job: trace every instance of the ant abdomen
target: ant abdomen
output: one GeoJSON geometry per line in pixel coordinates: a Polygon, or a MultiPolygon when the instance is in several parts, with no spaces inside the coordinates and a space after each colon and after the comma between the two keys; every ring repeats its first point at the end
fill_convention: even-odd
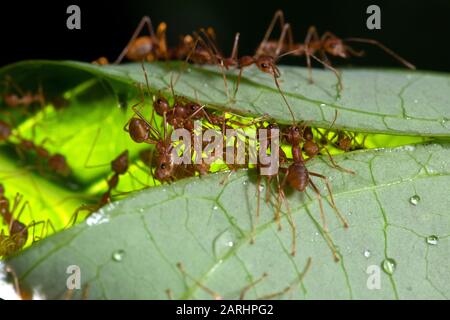
{"type": "Polygon", "coordinates": [[[290,165],[288,169],[287,180],[290,186],[295,189],[301,192],[304,192],[309,183],[309,174],[304,164],[300,163],[294,163],[290,165]]]}
{"type": "Polygon", "coordinates": [[[148,56],[152,51],[154,46],[153,43],[152,39],[148,36],[141,36],[136,39],[130,46],[127,53],[126,57],[130,60],[135,61],[144,60],[148,60],[148,56]]]}
{"type": "Polygon", "coordinates": [[[111,168],[113,172],[119,175],[126,173],[128,169],[129,163],[129,155],[128,150],[123,151],[118,157],[111,162],[111,168]]]}
{"type": "Polygon", "coordinates": [[[153,106],[156,113],[161,116],[168,113],[170,109],[169,103],[168,102],[165,98],[159,97],[154,101],[153,106]]]}
{"type": "Polygon", "coordinates": [[[138,143],[141,143],[147,140],[149,136],[149,127],[145,121],[139,118],[132,118],[129,123],[129,128],[128,128],[130,136],[132,140],[138,143]]]}
{"type": "Polygon", "coordinates": [[[66,158],[62,155],[57,153],[49,157],[48,162],[49,167],[55,172],[60,175],[62,176],[66,176],[70,175],[71,171],[66,161],[66,158]]]}

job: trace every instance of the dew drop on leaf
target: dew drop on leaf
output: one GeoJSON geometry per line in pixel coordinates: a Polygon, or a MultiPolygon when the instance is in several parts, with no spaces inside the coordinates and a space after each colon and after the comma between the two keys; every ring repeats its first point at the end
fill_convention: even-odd
{"type": "Polygon", "coordinates": [[[421,200],[419,196],[418,195],[414,195],[410,197],[409,201],[412,205],[416,206],[420,201],[421,200]]]}
{"type": "Polygon", "coordinates": [[[396,263],[394,259],[390,258],[386,258],[382,263],[382,268],[384,272],[390,275],[392,275],[394,272],[396,268],[396,263]]]}
{"type": "Polygon", "coordinates": [[[125,253],[125,251],[123,250],[118,250],[114,252],[112,256],[112,259],[117,262],[121,262],[123,260],[125,253]]]}
{"type": "Polygon", "coordinates": [[[364,257],[368,258],[372,255],[371,254],[370,250],[365,249],[363,253],[364,257]]]}
{"type": "Polygon", "coordinates": [[[426,240],[427,244],[432,245],[437,245],[439,239],[438,237],[434,235],[431,235],[426,238],[426,240]]]}

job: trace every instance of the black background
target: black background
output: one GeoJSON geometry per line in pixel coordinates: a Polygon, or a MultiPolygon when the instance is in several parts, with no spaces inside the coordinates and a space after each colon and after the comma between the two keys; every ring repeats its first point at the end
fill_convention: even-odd
{"type": "MultiPolygon", "coordinates": [[[[238,1],[234,0],[222,1],[202,0],[190,1],[184,0],[101,1],[66,0],[54,1],[11,1],[7,0],[0,3],[0,65],[26,59],[68,59],[91,61],[102,55],[114,60],[125,45],[142,16],[149,15],[152,19],[155,26],[162,21],[167,22],[169,43],[176,43],[179,34],[185,34],[204,26],[211,26],[216,29],[221,47],[225,53],[229,53],[234,33],[241,31],[240,54],[251,54],[261,39],[276,9],[284,9],[287,21],[292,23],[296,40],[303,41],[308,25],[315,24],[321,32],[329,30],[343,37],[366,37],[379,40],[421,69],[444,71],[450,71],[450,0],[435,0],[417,1],[411,0],[377,1],[346,0],[332,1],[297,0],[285,1],[238,1]],[[366,25],[366,7],[371,4],[378,4],[381,8],[382,30],[367,30],[366,25]],[[67,30],[66,25],[66,7],[71,4],[78,4],[81,9],[82,30],[67,30]]],[[[378,49],[359,46],[357,48],[367,48],[367,57],[352,59],[351,64],[358,65],[385,66],[400,66],[378,49]]],[[[304,65],[304,60],[293,61],[304,65]]]]}

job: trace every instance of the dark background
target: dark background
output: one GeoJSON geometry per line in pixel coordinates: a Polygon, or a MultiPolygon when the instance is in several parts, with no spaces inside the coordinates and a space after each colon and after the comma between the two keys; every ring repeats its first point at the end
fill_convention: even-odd
{"type": "MultiPolygon", "coordinates": [[[[321,32],[329,30],[343,37],[366,37],[379,40],[421,69],[444,71],[450,71],[450,0],[432,0],[420,1],[406,0],[376,1],[346,0],[332,1],[298,0],[284,1],[278,0],[262,2],[258,1],[231,0],[225,1],[201,0],[191,1],[183,0],[106,1],[61,0],[57,1],[15,1],[5,0],[0,3],[0,65],[26,59],[68,59],[91,61],[104,54],[112,61],[126,44],[142,15],[150,15],[155,26],[162,21],[168,22],[168,43],[176,44],[178,35],[189,33],[200,27],[211,26],[215,28],[221,48],[228,54],[232,44],[234,32],[241,31],[240,54],[251,54],[261,39],[276,9],[283,9],[287,20],[293,25],[295,40],[303,41],[308,25],[315,24],[321,32]],[[366,25],[366,7],[371,4],[378,4],[381,8],[382,30],[367,30],[366,25]],[[78,4],[81,8],[81,30],[66,30],[66,7],[71,4],[78,4]]],[[[357,48],[367,48],[367,57],[352,59],[351,64],[357,65],[388,66],[401,66],[378,49],[361,45],[357,48]]],[[[304,64],[303,60],[295,60],[296,63],[304,64]]]]}

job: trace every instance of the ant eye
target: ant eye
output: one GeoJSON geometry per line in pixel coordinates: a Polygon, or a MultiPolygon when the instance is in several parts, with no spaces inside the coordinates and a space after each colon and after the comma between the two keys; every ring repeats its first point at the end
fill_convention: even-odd
{"type": "Polygon", "coordinates": [[[164,163],[163,162],[160,166],[161,169],[165,169],[166,168],[166,164],[164,163]]]}
{"type": "Polygon", "coordinates": [[[265,69],[269,67],[270,66],[266,63],[262,63],[261,66],[261,67],[265,69]]]}

